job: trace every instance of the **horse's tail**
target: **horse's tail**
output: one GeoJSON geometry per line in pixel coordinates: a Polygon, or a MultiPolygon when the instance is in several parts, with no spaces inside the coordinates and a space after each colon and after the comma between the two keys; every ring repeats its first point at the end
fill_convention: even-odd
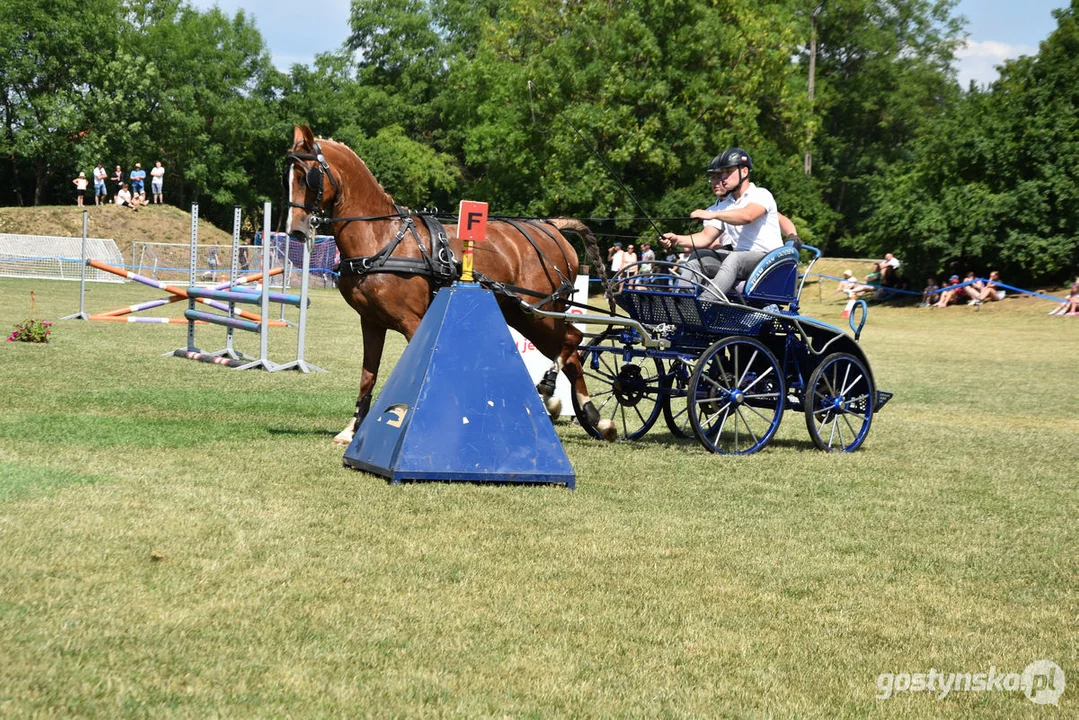
{"type": "Polygon", "coordinates": [[[606,271],[606,264],[599,251],[597,239],[589,227],[578,219],[572,218],[550,218],[549,222],[561,231],[569,230],[578,234],[584,242],[586,258],[591,266],[597,269],[612,314],[616,313],[616,306],[611,292],[609,280],[606,271]]]}

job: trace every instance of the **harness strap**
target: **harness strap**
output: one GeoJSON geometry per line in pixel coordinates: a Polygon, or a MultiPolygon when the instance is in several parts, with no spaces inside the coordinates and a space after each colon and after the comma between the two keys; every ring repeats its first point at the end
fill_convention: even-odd
{"type": "Polygon", "coordinates": [[[417,230],[411,214],[399,206],[395,206],[404,222],[392,240],[373,256],[354,258],[343,258],[338,271],[343,275],[351,274],[362,275],[373,273],[392,273],[431,276],[435,281],[436,287],[447,284],[459,277],[460,272],[450,247],[445,229],[439,221],[426,215],[418,215],[426,228],[431,240],[431,252],[427,250],[417,230]],[[421,254],[421,258],[408,258],[392,257],[393,253],[407,234],[411,235],[421,254]]]}
{"type": "Polygon", "coordinates": [[[573,286],[564,284],[558,287],[553,293],[546,295],[530,289],[493,280],[481,274],[474,271],[475,276],[480,284],[498,295],[515,299],[526,309],[541,308],[550,302],[561,299],[568,304],[578,305],[566,299],[576,290],[573,286]],[[527,303],[519,295],[528,295],[540,299],[536,302],[527,303]]]}

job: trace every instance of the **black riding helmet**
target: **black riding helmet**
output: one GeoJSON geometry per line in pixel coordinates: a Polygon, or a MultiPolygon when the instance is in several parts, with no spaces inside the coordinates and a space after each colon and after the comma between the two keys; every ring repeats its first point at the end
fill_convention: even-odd
{"type": "Polygon", "coordinates": [[[721,170],[734,167],[745,167],[749,170],[752,170],[752,161],[748,153],[743,149],[734,147],[727,149],[713,159],[709,164],[706,170],[708,174],[719,172],[721,170]]]}

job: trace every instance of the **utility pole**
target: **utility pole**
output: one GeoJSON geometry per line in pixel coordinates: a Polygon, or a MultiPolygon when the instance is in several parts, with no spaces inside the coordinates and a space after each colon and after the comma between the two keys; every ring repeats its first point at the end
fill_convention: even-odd
{"type": "MultiPolygon", "coordinates": [[[[814,100],[817,41],[817,19],[823,8],[823,2],[813,10],[811,17],[811,25],[808,84],[808,97],[811,113],[813,106],[814,100]]],[[[807,128],[807,147],[804,160],[804,171],[807,176],[812,176],[812,154],[811,150],[812,130],[807,128]]]]}

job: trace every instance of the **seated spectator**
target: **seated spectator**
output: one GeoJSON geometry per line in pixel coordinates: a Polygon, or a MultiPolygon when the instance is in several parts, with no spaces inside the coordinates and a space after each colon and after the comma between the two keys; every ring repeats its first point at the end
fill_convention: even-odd
{"type": "Polygon", "coordinates": [[[880,284],[885,287],[897,287],[899,283],[898,272],[901,262],[891,253],[886,253],[883,260],[880,264],[881,273],[882,275],[880,284]]]}
{"type": "Polygon", "coordinates": [[[939,299],[936,295],[938,294],[940,288],[935,277],[930,277],[928,283],[922,294],[922,301],[919,307],[926,307],[934,303],[939,299]]]}
{"type": "Polygon", "coordinates": [[[999,272],[994,270],[986,281],[978,281],[971,285],[965,287],[966,294],[971,298],[970,304],[979,305],[986,301],[998,301],[1003,299],[1006,295],[1006,291],[998,287],[999,279],[999,272]]]}
{"type": "Polygon", "coordinates": [[[833,294],[848,293],[854,288],[860,286],[860,282],[853,274],[852,270],[848,269],[843,272],[843,280],[839,282],[837,288],[833,294]]]}
{"type": "Polygon", "coordinates": [[[963,297],[971,295],[967,288],[974,288],[976,293],[980,293],[983,285],[977,278],[976,274],[972,271],[967,271],[961,284],[962,285],[961,292],[957,298],[956,302],[963,297]]]}
{"type": "Polygon", "coordinates": [[[855,283],[848,291],[848,297],[852,298],[862,294],[872,294],[877,293],[882,279],[881,263],[874,263],[873,268],[866,278],[866,284],[861,284],[855,283]]]}
{"type": "Polygon", "coordinates": [[[1051,315],[1069,315],[1074,316],[1079,315],[1079,276],[1071,287],[1069,295],[1057,308],[1047,314],[1051,315]]]}
{"type": "Polygon", "coordinates": [[[116,205],[127,207],[137,211],[139,204],[139,200],[130,193],[128,187],[125,183],[121,183],[120,188],[116,194],[114,199],[116,205]]]}
{"type": "Polygon", "coordinates": [[[949,280],[941,289],[939,300],[931,307],[944,307],[957,301],[958,296],[962,293],[962,289],[958,287],[960,284],[960,278],[956,275],[952,275],[949,280]]]}

